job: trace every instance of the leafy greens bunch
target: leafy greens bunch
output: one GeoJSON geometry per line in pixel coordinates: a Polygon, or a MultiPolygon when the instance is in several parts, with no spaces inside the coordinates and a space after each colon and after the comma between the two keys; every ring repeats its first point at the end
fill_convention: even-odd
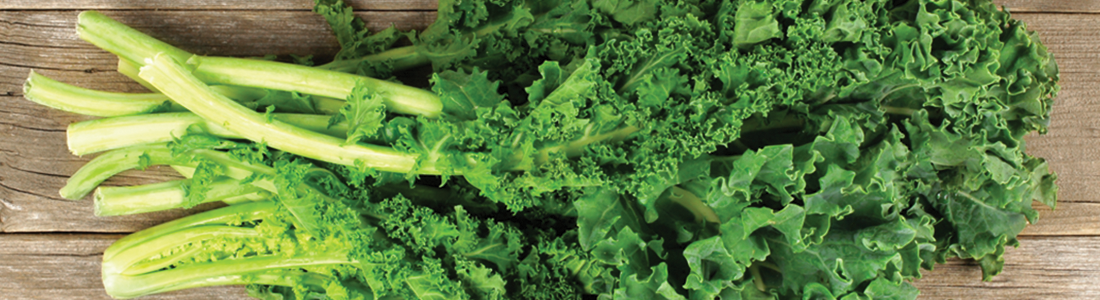
{"type": "Polygon", "coordinates": [[[297,63],[192,55],[94,12],[81,13],[78,30],[82,38],[121,57],[119,70],[155,91],[147,94],[119,94],[79,89],[32,73],[25,88],[28,99],[60,109],[107,118],[73,124],[69,129],[69,148],[78,155],[106,151],[75,174],[61,192],[66,198],[81,199],[114,173],[155,165],[171,165],[187,179],[135,187],[101,187],[94,193],[98,215],[132,214],[222,201],[230,205],[160,225],[119,240],[104,255],[103,279],[109,294],[120,299],[206,285],[250,284],[250,292],[260,298],[449,299],[549,299],[595,297],[602,299],[914,299],[919,292],[908,282],[951,257],[978,260],[986,280],[1001,271],[1005,246],[1017,246],[1016,234],[1037,217],[1032,200],[1054,207],[1057,187],[1045,161],[1025,154],[1024,134],[1046,131],[1052,100],[1058,91],[1056,64],[1034,33],[986,0],[858,1],[854,0],[620,1],[440,1],[436,21],[422,32],[368,31],[341,1],[318,0],[315,9],[332,27],[342,48],[331,63],[314,66],[309,57],[295,57],[297,63]],[[418,68],[432,68],[430,78],[408,78],[418,68]]]}

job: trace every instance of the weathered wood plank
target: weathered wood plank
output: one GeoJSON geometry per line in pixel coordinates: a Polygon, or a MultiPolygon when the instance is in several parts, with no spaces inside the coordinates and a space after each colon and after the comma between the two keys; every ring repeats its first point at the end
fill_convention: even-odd
{"type": "Polygon", "coordinates": [[[937,266],[934,271],[925,271],[926,276],[914,283],[922,292],[921,299],[1100,299],[1100,254],[1100,237],[1092,237],[1037,237],[1021,238],[1021,247],[1007,249],[1005,256],[1006,264],[1003,273],[993,278],[992,282],[981,282],[981,270],[975,263],[957,260],[950,261],[946,264],[937,266]]]}
{"type": "Polygon", "coordinates": [[[1034,0],[995,0],[994,2],[1003,5],[1008,8],[1010,12],[1034,12],[1057,13],[1095,13],[1100,12],[1100,1],[1094,0],[1044,0],[1040,1],[1034,0]]]}
{"type": "MultiPolygon", "coordinates": [[[[213,54],[239,56],[302,54],[330,55],[340,49],[323,18],[310,12],[295,11],[247,12],[223,11],[111,11],[104,14],[168,43],[199,54],[213,54]]],[[[100,60],[107,54],[78,39],[75,30],[78,11],[16,12],[0,12],[0,32],[4,32],[0,61],[9,66],[26,66],[30,60],[58,63],[56,68],[64,70],[105,70],[90,67],[76,68],[89,59],[100,60]]],[[[434,20],[434,12],[375,12],[357,12],[371,30],[382,30],[395,23],[401,29],[421,29],[434,20]]]]}
{"type": "MultiPolygon", "coordinates": [[[[6,299],[111,299],[105,292],[100,277],[101,254],[119,235],[74,235],[60,234],[48,235],[0,234],[0,279],[0,294],[6,299]]],[[[184,290],[150,296],[141,299],[249,299],[242,288],[238,286],[229,286],[184,290]]]]}
{"type": "Polygon", "coordinates": [[[125,236],[124,234],[0,234],[0,255],[15,256],[27,256],[36,255],[47,256],[51,255],[62,256],[92,256],[101,255],[108,246],[116,240],[125,236]]]}
{"type": "MultiPolygon", "coordinates": [[[[84,10],[91,9],[114,10],[249,10],[253,11],[274,10],[312,10],[314,1],[304,0],[283,0],[263,1],[241,0],[197,0],[187,1],[165,0],[130,1],[106,0],[6,0],[0,3],[0,10],[84,10]]],[[[438,0],[343,0],[357,10],[435,10],[438,0]]]]}
{"type": "Polygon", "coordinates": [[[1100,38],[1100,30],[1094,30],[1100,27],[1100,17],[1089,14],[1059,14],[1019,13],[1012,16],[1025,22],[1028,29],[1038,32],[1041,39],[1054,55],[1062,73],[1097,73],[1100,69],[1100,38]]]}

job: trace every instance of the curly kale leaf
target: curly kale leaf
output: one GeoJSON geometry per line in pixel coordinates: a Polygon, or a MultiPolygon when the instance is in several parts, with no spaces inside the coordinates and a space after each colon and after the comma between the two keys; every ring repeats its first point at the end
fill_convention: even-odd
{"type": "Polygon", "coordinates": [[[353,89],[346,100],[347,104],[341,108],[339,114],[333,116],[330,120],[330,124],[335,124],[344,121],[348,122],[347,137],[345,143],[352,144],[366,139],[375,137],[377,133],[384,125],[386,114],[384,101],[382,96],[377,93],[371,92],[365,85],[357,84],[353,89]]]}

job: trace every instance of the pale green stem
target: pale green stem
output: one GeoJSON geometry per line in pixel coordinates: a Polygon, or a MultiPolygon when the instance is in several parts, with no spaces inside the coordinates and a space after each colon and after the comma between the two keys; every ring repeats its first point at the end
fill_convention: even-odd
{"type": "Polygon", "coordinates": [[[767,291],[765,283],[763,282],[763,278],[757,264],[752,264],[749,268],[750,273],[753,277],[753,282],[756,289],[762,292],[766,292],[767,291]]]}
{"type": "Polygon", "coordinates": [[[172,104],[166,96],[154,93],[135,94],[131,93],[119,93],[99,91],[82,88],[59,82],[31,71],[24,85],[24,96],[29,100],[56,109],[79,114],[102,117],[131,115],[147,113],[159,110],[178,111],[183,110],[183,108],[172,104]]]}
{"type": "Polygon", "coordinates": [[[138,74],[140,70],[140,64],[133,62],[121,57],[118,57],[117,71],[122,74],[128,77],[138,83],[152,92],[159,94],[155,87],[139,77],[138,74]]]}
{"type": "MultiPolygon", "coordinates": [[[[69,112],[93,116],[110,117],[143,114],[155,112],[186,112],[187,110],[172,101],[161,93],[123,93],[107,92],[82,88],[57,81],[32,71],[24,85],[24,93],[28,100],[53,108],[69,112]]],[[[219,85],[211,86],[212,90],[242,103],[254,102],[268,95],[266,90],[251,88],[219,85]]],[[[346,105],[346,101],[323,97],[313,97],[313,104],[317,113],[328,115],[337,114],[346,105]]]]}
{"type": "Polygon", "coordinates": [[[155,271],[166,268],[178,262],[184,258],[189,257],[203,249],[199,247],[188,247],[180,251],[175,251],[170,254],[160,256],[159,258],[141,261],[133,264],[119,273],[123,275],[138,275],[155,271]]]}
{"type": "Polygon", "coordinates": [[[78,36],[98,47],[114,54],[132,63],[144,64],[147,59],[151,59],[159,53],[163,53],[183,62],[193,54],[170,45],[125,25],[96,11],[84,11],[78,15],[77,30],[78,36]]]}
{"type": "MultiPolygon", "coordinates": [[[[437,118],[442,112],[442,103],[434,93],[413,87],[367,77],[310,67],[276,62],[245,59],[194,56],[196,60],[189,62],[202,70],[196,70],[196,75],[213,83],[291,91],[345,100],[357,83],[361,82],[371,88],[372,92],[384,94],[387,109],[394,112],[437,118]]],[[[85,11],[79,15],[77,31],[81,38],[120,57],[125,63],[144,67],[160,52],[179,62],[187,62],[193,55],[131,28],[96,11],[85,11]]],[[[154,84],[155,90],[162,90],[154,84]]],[[[126,66],[129,70],[134,66],[126,66]]]]}
{"type": "MultiPolygon", "coordinates": [[[[358,263],[339,253],[322,253],[320,254],[301,254],[293,257],[273,256],[252,257],[243,259],[233,259],[204,263],[183,265],[177,268],[139,275],[124,275],[116,273],[108,273],[108,269],[104,268],[104,285],[108,294],[117,299],[126,299],[164,292],[200,287],[224,285],[235,285],[253,283],[256,275],[274,271],[349,264],[358,263]]],[[[275,279],[272,276],[262,278],[275,279]]],[[[109,264],[105,261],[104,266],[109,264]]]]}
{"type": "Polygon", "coordinates": [[[172,155],[164,144],[157,145],[143,145],[114,150],[103,154],[88,162],[69,178],[65,186],[60,189],[59,193],[64,199],[79,200],[96,188],[102,182],[120,172],[141,167],[144,162],[151,165],[166,164],[172,160],[172,155]]]}
{"type": "Polygon", "coordinates": [[[888,106],[879,106],[885,113],[906,116],[912,116],[919,109],[908,108],[904,107],[888,106]]]}
{"type": "Polygon", "coordinates": [[[703,200],[693,193],[677,186],[673,186],[669,199],[687,209],[692,213],[697,221],[705,221],[716,224],[721,223],[720,219],[712,208],[702,201],[703,200]]]}
{"type": "Polygon", "coordinates": [[[364,85],[372,92],[382,95],[387,110],[398,113],[423,116],[431,118],[438,117],[442,112],[443,105],[438,96],[430,91],[373,78],[317,68],[278,62],[238,58],[193,56],[186,62],[194,68],[194,75],[203,82],[291,91],[346,100],[358,83],[364,85]]]}
{"type": "Polygon", "coordinates": [[[262,219],[275,213],[278,205],[271,201],[261,201],[216,209],[184,217],[151,227],[126,236],[118,240],[105,250],[103,255],[104,261],[112,259],[120,253],[149,240],[187,228],[206,225],[222,225],[237,222],[244,222],[262,219]]]}
{"type": "Polygon", "coordinates": [[[342,72],[354,72],[361,63],[368,61],[376,63],[387,62],[391,63],[392,67],[395,71],[404,70],[426,64],[430,62],[427,57],[418,52],[415,46],[404,46],[395,48],[378,53],[353,59],[334,61],[317,67],[318,68],[342,72]]]}
{"type": "MultiPolygon", "coordinates": [[[[229,139],[239,139],[243,137],[217,124],[206,120],[192,113],[184,112],[180,113],[166,113],[116,117],[84,121],[70,124],[67,131],[67,139],[70,152],[76,155],[82,155],[143,144],[170,142],[190,132],[195,131],[229,139]]],[[[329,126],[330,116],[301,114],[287,114],[275,113],[271,118],[309,130],[343,139],[347,131],[347,123],[343,122],[329,126]]]]}
{"type": "MultiPolygon", "coordinates": [[[[122,187],[99,187],[94,194],[95,208],[95,215],[100,216],[126,215],[182,208],[188,203],[185,186],[189,183],[185,180],[176,180],[159,183],[122,187]]],[[[208,189],[201,199],[203,203],[219,201],[236,202],[248,202],[269,199],[273,194],[262,188],[249,184],[242,184],[239,180],[228,178],[222,178],[207,185],[208,189]]]]}
{"type": "Polygon", "coordinates": [[[110,259],[104,259],[103,272],[123,273],[133,265],[149,258],[177,247],[212,239],[225,240],[237,240],[262,237],[256,229],[222,225],[203,225],[182,229],[154,237],[120,251],[110,259]]]}
{"type": "Polygon", "coordinates": [[[318,160],[348,166],[355,166],[357,162],[380,171],[406,173],[415,170],[422,174],[439,174],[433,163],[418,165],[414,154],[400,152],[390,148],[363,144],[345,144],[343,140],[314,132],[276,120],[269,120],[262,114],[252,111],[213,91],[181,65],[168,56],[157,56],[148,67],[143,67],[140,75],[178,103],[198,115],[252,141],[263,142],[274,148],[318,160]]]}
{"type": "MultiPolygon", "coordinates": [[[[181,165],[191,167],[197,166],[197,162],[193,160],[182,162],[175,159],[165,143],[141,145],[113,150],[103,153],[83,166],[69,178],[65,186],[60,189],[61,196],[67,199],[76,200],[82,198],[94,189],[105,180],[119,173],[144,166],[165,165],[181,165]]],[[[257,173],[268,176],[274,176],[274,171],[270,167],[245,163],[230,157],[224,152],[209,150],[194,150],[184,155],[200,156],[216,165],[221,166],[225,176],[240,180],[257,173]]],[[[252,184],[271,191],[275,191],[274,184],[268,179],[257,179],[252,184]]]]}

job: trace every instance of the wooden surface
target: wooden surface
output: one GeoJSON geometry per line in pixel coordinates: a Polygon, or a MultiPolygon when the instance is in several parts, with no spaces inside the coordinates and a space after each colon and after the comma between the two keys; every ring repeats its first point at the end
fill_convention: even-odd
{"type": "MultiPolygon", "coordinates": [[[[0,294],[2,299],[107,299],[99,280],[99,255],[114,240],[129,233],[194,211],[177,211],[135,216],[101,218],[92,216],[91,201],[65,201],[56,196],[65,179],[91,157],[74,157],[66,151],[64,130],[68,124],[87,118],[52,110],[22,99],[22,83],[31,69],[56,79],[81,86],[111,91],[138,92],[144,89],[113,70],[116,58],[78,39],[73,28],[79,10],[95,9],[188,51],[210,54],[240,56],[272,54],[304,54],[333,55],[339,48],[320,17],[310,13],[311,0],[252,1],[248,0],[1,0],[0,5],[0,294]]],[[[1041,221],[1028,227],[1021,237],[1021,248],[1007,250],[1005,271],[991,282],[982,282],[979,267],[968,261],[952,261],[925,273],[926,277],[915,282],[925,299],[1100,299],[1100,0],[1084,1],[999,0],[1040,35],[1060,64],[1063,89],[1056,103],[1049,135],[1028,137],[1029,153],[1047,158],[1060,177],[1060,200],[1056,211],[1041,208],[1041,221]]],[[[420,28],[433,21],[435,2],[427,0],[350,0],[352,5],[373,30],[396,24],[403,28],[420,28]]],[[[237,299],[246,297],[242,288],[226,287],[188,290],[157,296],[149,299],[237,299]]],[[[154,182],[173,177],[169,169],[155,169],[143,172],[128,172],[107,182],[112,186],[154,182]]]]}

